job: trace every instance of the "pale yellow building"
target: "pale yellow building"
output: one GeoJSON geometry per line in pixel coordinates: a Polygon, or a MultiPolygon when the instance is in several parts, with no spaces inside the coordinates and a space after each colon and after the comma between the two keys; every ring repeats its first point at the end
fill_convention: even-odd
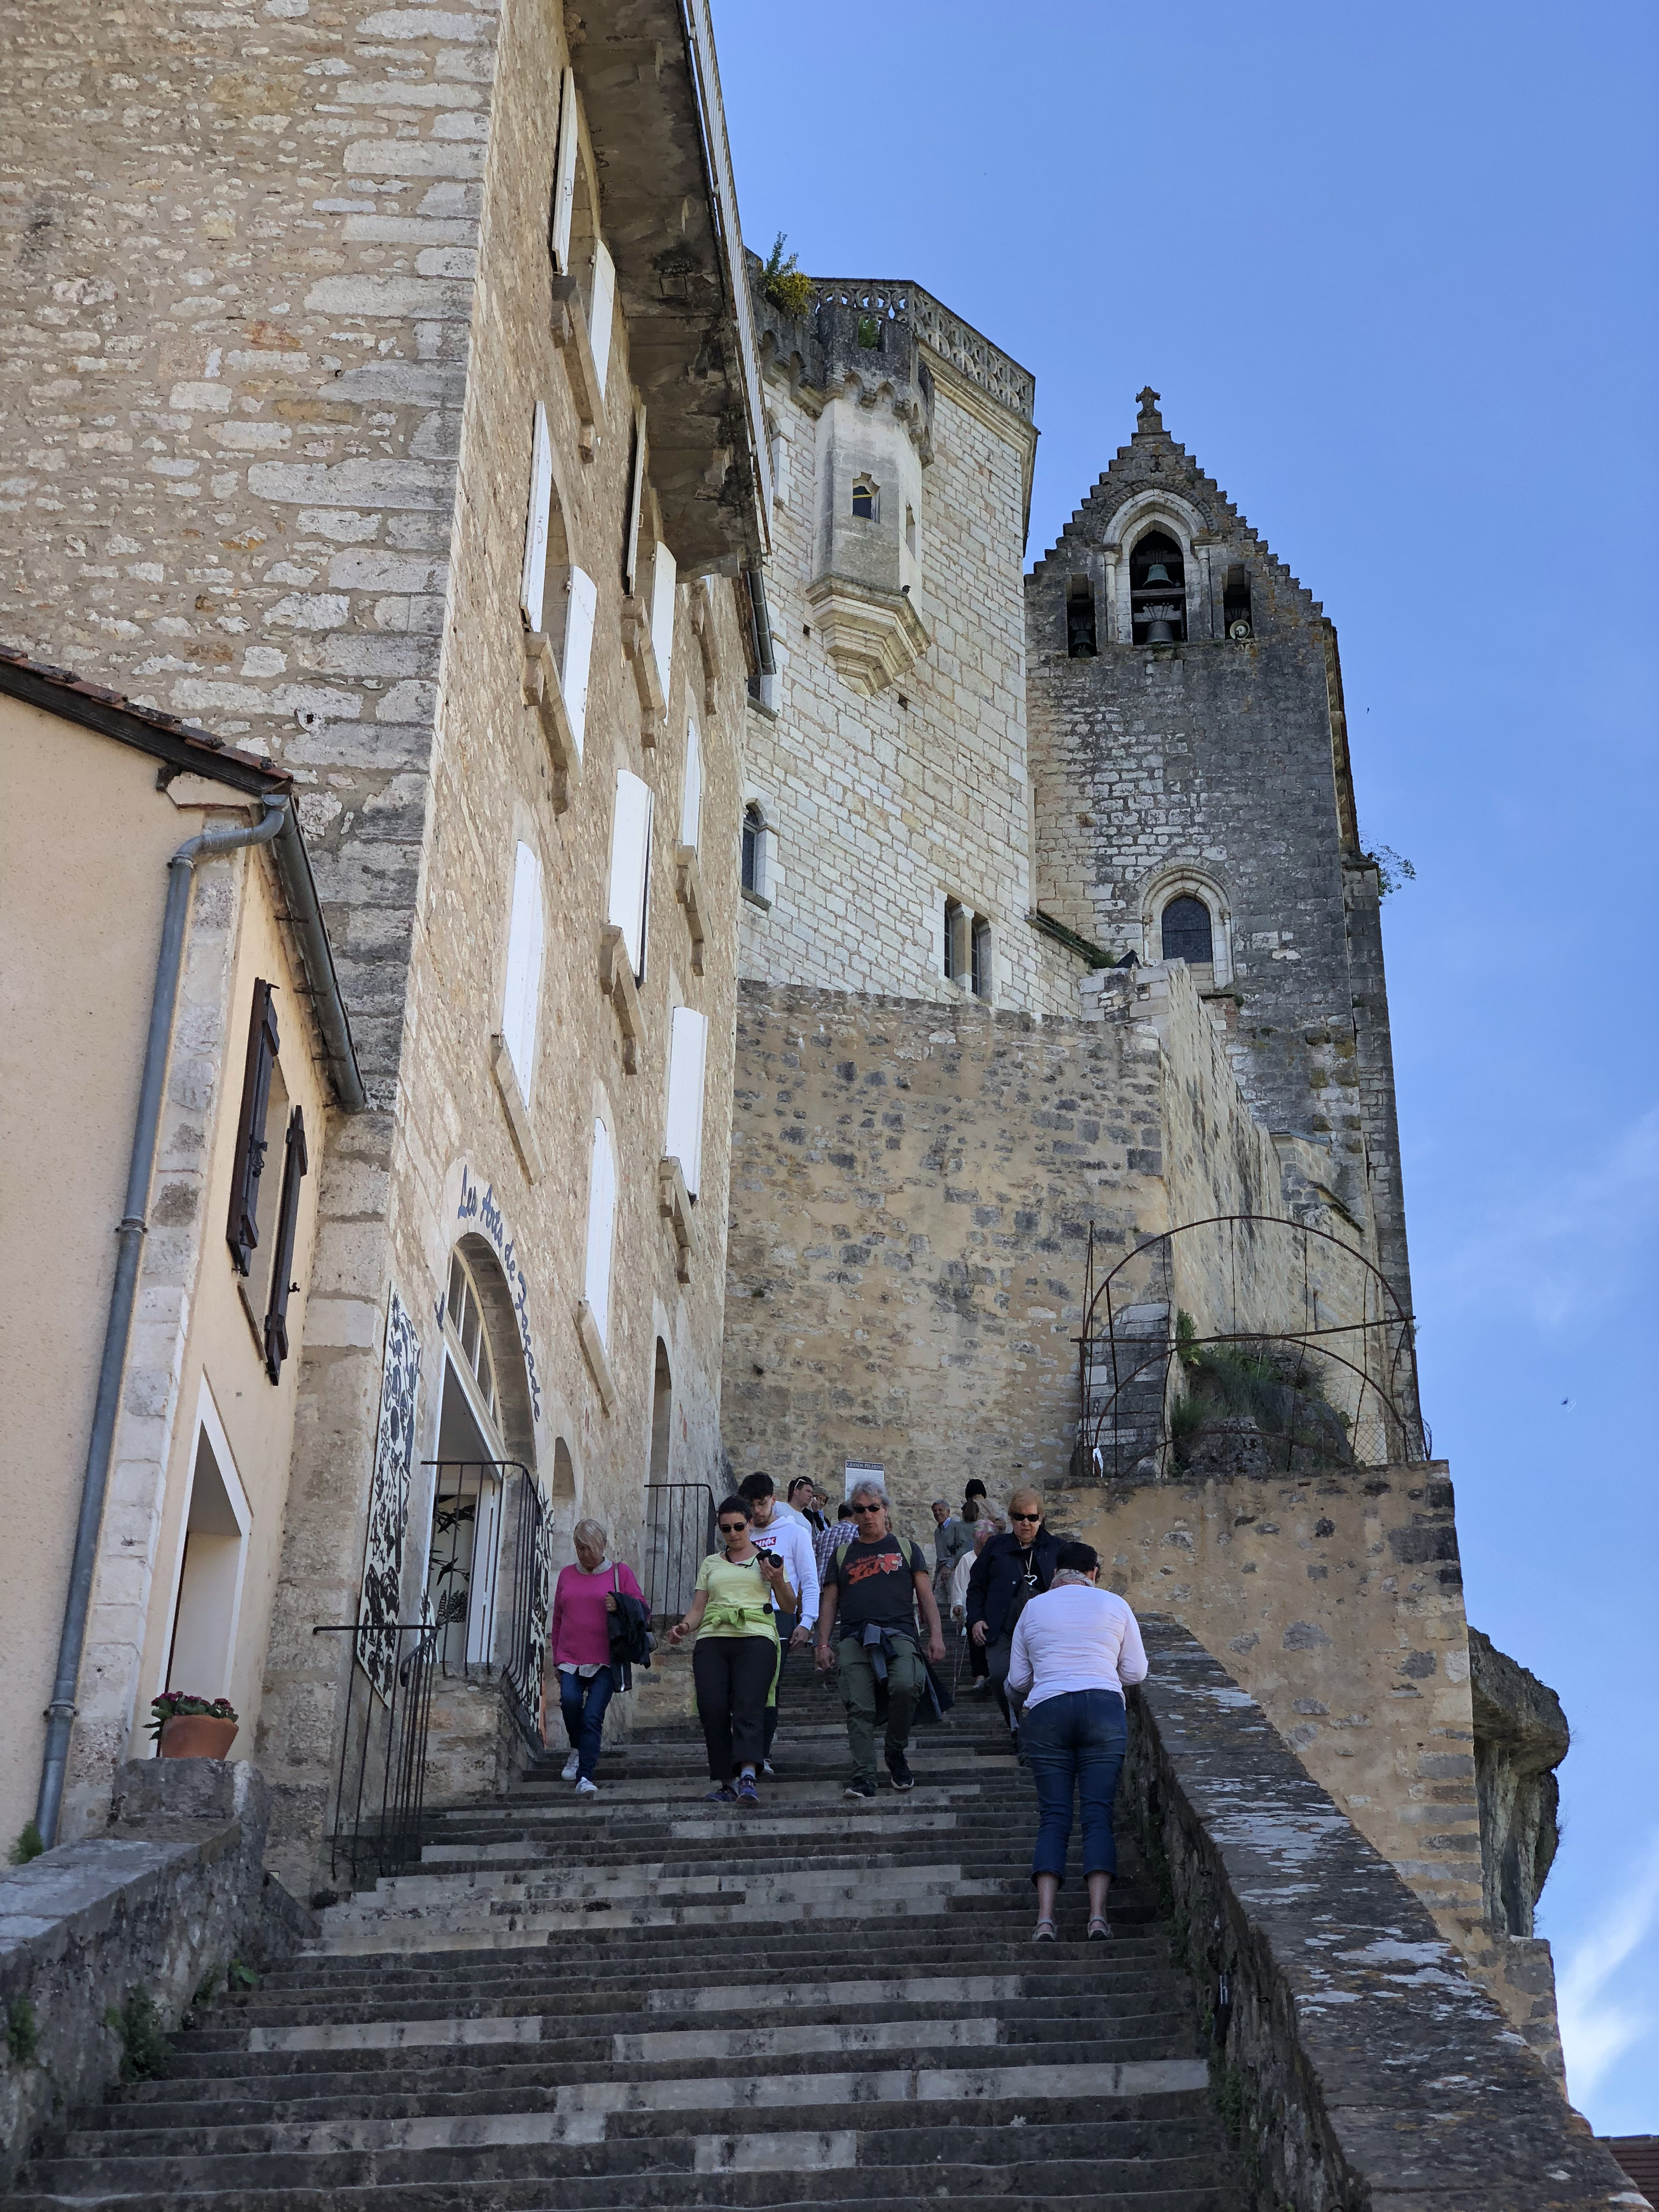
{"type": "Polygon", "coordinates": [[[5,1265],[0,1297],[0,1495],[5,1530],[0,1649],[9,1692],[0,1728],[0,1837],[9,1842],[64,1789],[63,1835],[100,1826],[114,1763],[144,1752],[150,1699],[167,1687],[231,1700],[240,1717],[237,1752],[252,1744],[284,1516],[321,1157],[330,1115],[362,1093],[287,779],[265,762],[27,662],[0,655],[0,1148],[5,1265]],[[56,1668],[74,1688],[74,1747],[40,1800],[56,1668]],[[95,1506],[76,1575],[76,1526],[90,1485],[95,1506]],[[84,1628],[65,1619],[75,1591],[84,1594],[84,1628]],[[180,930],[175,962],[166,938],[169,907],[180,930]]]}

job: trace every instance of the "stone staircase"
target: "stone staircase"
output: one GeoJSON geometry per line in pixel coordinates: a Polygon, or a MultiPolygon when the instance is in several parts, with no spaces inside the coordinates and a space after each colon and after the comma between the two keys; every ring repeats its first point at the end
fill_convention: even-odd
{"type": "Polygon", "coordinates": [[[434,1814],[422,1864],[327,1910],[321,1939],[249,1995],[204,2007],[174,2041],[170,2070],[76,2116],[58,2151],[27,2169],[15,2199],[21,2208],[98,2203],[138,2212],[347,2212],[347,2208],[555,2208],[914,2206],[967,2197],[979,2212],[1122,2206],[1126,2212],[1242,2212],[1247,2194],[1214,2111],[1189,1995],[1146,1890],[1132,1875],[1113,1887],[1114,1942],[1085,1944],[1081,1881],[1062,1892],[1060,1942],[1031,1945],[1031,1792],[990,1701],[964,1697],[945,1724],[917,1730],[915,1791],[861,1804],[841,1795],[848,1768],[839,1703],[797,1656],[787,1672],[775,1780],[758,1810],[706,1806],[701,1741],[683,1717],[644,1723],[601,1765],[599,1797],[578,1805],[551,1759],[539,1762],[511,1797],[434,1814]]]}

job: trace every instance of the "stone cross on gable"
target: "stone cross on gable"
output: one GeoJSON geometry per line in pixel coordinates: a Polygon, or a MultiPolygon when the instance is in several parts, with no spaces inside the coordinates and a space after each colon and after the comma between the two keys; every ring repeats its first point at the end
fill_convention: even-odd
{"type": "Polygon", "coordinates": [[[1137,396],[1139,411],[1137,429],[1140,431],[1160,431],[1164,428],[1158,406],[1160,395],[1148,385],[1137,396]]]}

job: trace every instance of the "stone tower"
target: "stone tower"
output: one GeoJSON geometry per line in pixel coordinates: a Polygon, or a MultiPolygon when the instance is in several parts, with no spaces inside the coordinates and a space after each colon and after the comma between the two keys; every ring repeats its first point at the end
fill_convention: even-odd
{"type": "Polygon", "coordinates": [[[1141,392],[1137,428],[1027,581],[1028,708],[1037,907],[1119,961],[1183,957],[1212,1012],[1224,1018],[1235,1073],[1260,1119],[1273,1132],[1310,1139],[1328,1160],[1328,1183],[1307,1192],[1376,1236],[1380,1262],[1407,1311],[1409,1288],[1375,861],[1362,850],[1354,808],[1336,633],[1322,610],[1162,424],[1156,392],[1141,392]]]}

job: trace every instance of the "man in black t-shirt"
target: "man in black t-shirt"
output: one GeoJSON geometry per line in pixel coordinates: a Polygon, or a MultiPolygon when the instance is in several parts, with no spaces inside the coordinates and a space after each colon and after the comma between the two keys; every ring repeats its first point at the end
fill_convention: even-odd
{"type": "Polygon", "coordinates": [[[921,1548],[891,1534],[886,1495],[878,1484],[857,1485],[848,1502],[859,1535],[831,1552],[825,1565],[816,1637],[816,1661],[821,1670],[838,1666],[854,1772],[845,1794],[867,1801],[876,1795],[876,1739],[878,1686],[884,1679],[887,1694],[884,1756],[894,1789],[905,1791],[915,1786],[906,1756],[914,1712],[926,1689],[925,1672],[916,1639],[915,1611],[920,1607],[927,1638],[926,1657],[936,1665],[944,1660],[944,1642],[928,1565],[921,1548]],[[831,1651],[831,1633],[839,1611],[842,1633],[837,1650],[831,1651]]]}

